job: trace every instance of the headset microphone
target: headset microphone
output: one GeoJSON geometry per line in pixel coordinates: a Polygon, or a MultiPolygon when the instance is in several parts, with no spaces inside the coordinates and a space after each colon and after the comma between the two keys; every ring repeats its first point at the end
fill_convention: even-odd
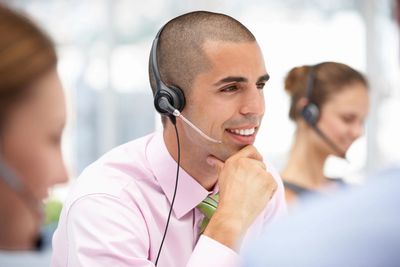
{"type": "Polygon", "coordinates": [[[311,95],[314,88],[315,78],[315,70],[316,66],[310,66],[310,70],[307,79],[307,84],[305,97],[308,102],[303,108],[300,112],[300,114],[308,125],[330,146],[333,150],[337,152],[340,157],[348,161],[346,157],[346,153],[337,146],[326,134],[322,132],[322,130],[318,128],[317,124],[320,117],[320,112],[319,108],[315,103],[311,101],[311,95]]]}
{"type": "MultiPolygon", "coordinates": [[[[31,211],[35,217],[41,218],[43,214],[43,207],[42,202],[35,198],[33,194],[22,182],[13,170],[5,163],[3,159],[0,154],[0,177],[10,189],[16,193],[18,197],[20,197],[23,202],[27,207],[31,211]]],[[[44,237],[43,237],[41,232],[39,232],[36,239],[33,245],[36,250],[41,250],[43,246],[44,237]]]]}
{"type": "Polygon", "coordinates": [[[221,140],[217,140],[207,135],[203,132],[197,127],[186,118],[178,111],[178,117],[179,117],[188,125],[203,137],[207,140],[214,143],[221,144],[222,144],[222,142],[221,140]]]}
{"type": "Polygon", "coordinates": [[[33,193],[28,189],[11,169],[4,161],[0,155],[0,178],[15,192],[19,195],[28,208],[34,212],[36,216],[40,216],[43,212],[42,207],[42,203],[34,197],[33,193]]]}
{"type": "Polygon", "coordinates": [[[168,113],[173,115],[173,116],[181,118],[185,123],[198,133],[207,140],[211,142],[220,144],[223,142],[219,140],[217,140],[207,135],[202,131],[186,118],[181,114],[179,110],[173,108],[166,97],[160,97],[159,100],[158,104],[160,108],[168,112],[168,113]]]}
{"type": "Polygon", "coordinates": [[[347,161],[349,160],[346,158],[346,154],[329,138],[316,126],[311,126],[314,131],[326,142],[329,146],[339,154],[339,156],[347,161]]]}

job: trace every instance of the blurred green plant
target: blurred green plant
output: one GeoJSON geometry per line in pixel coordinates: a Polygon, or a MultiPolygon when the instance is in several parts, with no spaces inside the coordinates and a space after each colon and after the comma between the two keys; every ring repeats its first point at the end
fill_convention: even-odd
{"type": "Polygon", "coordinates": [[[45,219],[44,224],[47,225],[54,223],[58,223],[58,222],[62,208],[63,205],[62,202],[56,199],[49,199],[45,204],[45,219]]]}

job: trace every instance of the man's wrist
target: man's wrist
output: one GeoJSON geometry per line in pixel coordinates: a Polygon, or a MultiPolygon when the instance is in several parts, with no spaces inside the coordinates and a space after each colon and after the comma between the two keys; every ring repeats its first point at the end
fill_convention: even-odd
{"type": "Polygon", "coordinates": [[[234,250],[237,251],[241,240],[244,233],[243,225],[241,221],[236,220],[230,216],[219,214],[216,212],[210,221],[207,227],[204,232],[204,236],[205,235],[234,250]]]}

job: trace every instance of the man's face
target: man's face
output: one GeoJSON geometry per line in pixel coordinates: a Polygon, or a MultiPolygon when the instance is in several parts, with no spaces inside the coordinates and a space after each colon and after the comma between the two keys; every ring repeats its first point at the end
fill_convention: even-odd
{"type": "Polygon", "coordinates": [[[183,128],[185,135],[192,147],[205,154],[214,156],[224,161],[245,146],[254,143],[265,109],[263,88],[268,78],[260,48],[256,42],[247,42],[239,43],[215,41],[207,41],[204,45],[203,49],[210,63],[210,68],[196,77],[192,87],[187,94],[187,104],[182,113],[205,133],[215,139],[221,140],[223,144],[216,144],[206,140],[185,125],[183,128]]]}

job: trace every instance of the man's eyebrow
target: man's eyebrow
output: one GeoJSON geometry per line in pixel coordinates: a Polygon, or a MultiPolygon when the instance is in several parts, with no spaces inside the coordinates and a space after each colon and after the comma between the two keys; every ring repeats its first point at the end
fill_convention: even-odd
{"type": "Polygon", "coordinates": [[[215,83],[214,82],[214,86],[218,86],[224,84],[224,83],[237,82],[247,82],[248,80],[248,79],[243,77],[237,76],[229,76],[227,77],[226,77],[220,80],[215,83]]]}
{"type": "MultiPolygon", "coordinates": [[[[214,86],[218,86],[224,84],[224,83],[237,82],[248,82],[248,79],[244,77],[236,76],[229,76],[220,80],[215,83],[214,82],[214,86]]],[[[270,79],[270,75],[269,74],[265,74],[258,78],[257,83],[264,82],[268,81],[270,79]]]]}
{"type": "Polygon", "coordinates": [[[257,83],[264,82],[268,81],[270,79],[270,75],[268,74],[266,74],[262,76],[257,80],[257,83]]]}

